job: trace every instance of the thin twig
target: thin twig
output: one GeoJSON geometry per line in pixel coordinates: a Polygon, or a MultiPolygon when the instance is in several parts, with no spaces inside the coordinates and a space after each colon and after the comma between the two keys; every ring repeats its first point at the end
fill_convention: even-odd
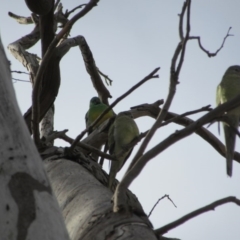
{"type": "Polygon", "coordinates": [[[70,14],[71,14],[78,9],[83,7],[84,6],[88,5],[86,4],[82,4],[74,8],[70,11],[66,10],[65,14],[64,14],[66,18],[68,18],[70,14]]]}
{"type": "Polygon", "coordinates": [[[172,122],[174,122],[178,120],[187,116],[195,114],[201,112],[205,111],[209,111],[213,110],[209,107],[212,105],[208,105],[206,106],[196,110],[190,111],[187,112],[177,116],[166,121],[162,123],[161,123],[160,127],[167,125],[172,122]]]}
{"type": "Polygon", "coordinates": [[[13,73],[24,74],[31,75],[29,73],[20,71],[13,70],[13,71],[10,72],[13,73]]]}
{"type": "Polygon", "coordinates": [[[198,209],[190,213],[175,221],[160,228],[155,230],[154,232],[159,236],[160,236],[177,227],[189,220],[197,216],[206,212],[215,210],[215,208],[219,206],[227,203],[232,202],[240,206],[240,200],[237,198],[233,196],[230,196],[216,201],[204,207],[198,209]]]}
{"type": "Polygon", "coordinates": [[[229,33],[232,27],[229,27],[228,31],[225,37],[224,38],[222,43],[219,49],[217,49],[215,53],[211,53],[203,47],[201,43],[201,39],[200,36],[191,36],[190,35],[189,40],[194,40],[194,39],[198,40],[198,42],[200,49],[208,55],[208,57],[213,57],[217,55],[220,50],[224,47],[224,44],[227,38],[231,36],[235,36],[231,34],[229,34],[229,33]]]}
{"type": "Polygon", "coordinates": [[[167,199],[172,202],[173,205],[177,208],[177,207],[169,196],[170,195],[165,194],[164,196],[158,199],[158,200],[154,205],[148,215],[148,219],[150,217],[153,211],[160,201],[165,198],[169,198],[167,199]]]}
{"type": "Polygon", "coordinates": [[[104,77],[105,81],[108,86],[110,85],[111,86],[113,81],[114,80],[112,80],[107,76],[109,75],[106,75],[102,72],[100,71],[98,67],[96,67],[98,72],[99,72],[100,75],[104,77]]]}
{"type": "MultiPolygon", "coordinates": [[[[116,161],[116,159],[112,156],[101,151],[96,148],[82,142],[78,142],[77,145],[78,146],[88,151],[96,154],[109,160],[116,161]]],[[[66,135],[66,132],[69,130],[64,130],[56,132],[58,131],[53,132],[50,136],[45,139],[45,143],[51,142],[52,141],[56,139],[61,139],[71,144],[71,143],[75,140],[66,135]]]]}
{"type": "MultiPolygon", "coordinates": [[[[187,12],[186,29],[186,34],[183,41],[181,39],[182,43],[182,46],[180,58],[175,74],[173,74],[173,79],[171,79],[177,83],[173,85],[174,87],[175,92],[176,90],[176,84],[178,83],[178,79],[182,66],[182,65],[184,61],[186,46],[189,39],[190,31],[191,27],[190,26],[190,18],[191,0],[186,0],[187,8],[187,12]]],[[[185,8],[183,15],[184,15],[186,9],[185,8]]]]}
{"type": "Polygon", "coordinates": [[[33,88],[32,97],[32,128],[34,141],[37,146],[38,146],[40,142],[39,131],[39,105],[40,89],[42,77],[48,63],[53,53],[55,48],[58,43],[66,33],[70,30],[74,23],[90,11],[93,7],[97,5],[98,0],[90,0],[88,4],[86,5],[84,9],[77,14],[70,20],[66,23],[65,27],[56,35],[54,39],[49,46],[48,49],[43,58],[41,64],[38,69],[34,82],[35,83],[33,88]]]}
{"type": "Polygon", "coordinates": [[[11,78],[16,82],[18,81],[23,82],[25,82],[32,83],[28,80],[23,80],[15,78],[11,78]]]}
{"type": "Polygon", "coordinates": [[[126,97],[136,89],[142,85],[144,83],[149,80],[154,78],[158,78],[159,76],[154,74],[161,68],[157,67],[159,68],[154,69],[151,73],[139,82],[131,88],[125,93],[119,97],[104,111],[102,113],[91,125],[80,133],[76,138],[72,144],[70,148],[70,150],[73,150],[76,145],[81,139],[85,134],[87,132],[95,126],[96,126],[98,122],[102,119],[102,117],[114,107],[116,106],[118,102],[119,102],[126,97]]]}
{"type": "MultiPolygon", "coordinates": [[[[159,128],[163,126],[165,126],[171,123],[176,123],[181,119],[182,119],[187,116],[191,115],[204,111],[211,111],[210,105],[208,105],[199,109],[187,112],[180,115],[175,114],[178,116],[176,116],[171,118],[160,124],[159,128]]],[[[148,134],[149,130],[147,130],[139,135],[137,139],[135,139],[129,144],[127,146],[127,150],[129,145],[129,149],[134,146],[135,146],[137,142],[141,141],[141,139],[145,137],[148,134]]]]}

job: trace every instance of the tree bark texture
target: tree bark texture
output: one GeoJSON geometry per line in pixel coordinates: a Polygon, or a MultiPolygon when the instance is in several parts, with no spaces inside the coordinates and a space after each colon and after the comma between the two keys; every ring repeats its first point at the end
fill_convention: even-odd
{"type": "Polygon", "coordinates": [[[111,198],[113,193],[107,186],[108,176],[99,168],[98,164],[90,160],[84,159],[80,160],[80,164],[64,159],[59,159],[57,160],[45,160],[45,166],[54,192],[58,200],[71,239],[75,240],[79,239],[84,240],[120,239],[157,239],[154,233],[150,223],[144,213],[140,204],[134,195],[129,192],[128,195],[129,204],[134,212],[130,213],[113,213],[111,198]]]}
{"type": "Polygon", "coordinates": [[[17,103],[11,80],[10,67],[0,40],[0,157],[0,222],[0,231],[1,239],[33,239],[37,240],[48,239],[60,239],[64,240],[69,239],[59,207],[55,197],[51,189],[50,184],[43,166],[42,161],[33,143],[19,109],[17,103]]]}

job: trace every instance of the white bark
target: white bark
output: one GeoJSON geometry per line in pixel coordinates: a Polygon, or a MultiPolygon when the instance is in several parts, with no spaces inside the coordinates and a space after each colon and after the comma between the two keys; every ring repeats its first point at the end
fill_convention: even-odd
{"type": "Polygon", "coordinates": [[[134,213],[113,213],[111,199],[113,193],[106,187],[108,178],[106,173],[104,176],[103,170],[98,171],[99,167],[98,164],[90,160],[84,163],[84,159],[80,160],[80,164],[64,159],[60,159],[58,160],[45,160],[45,166],[53,188],[59,203],[71,239],[75,240],[79,239],[84,240],[98,240],[109,239],[113,240],[130,239],[146,240],[157,239],[145,216],[142,215],[143,211],[140,204],[134,196],[129,193],[128,198],[129,204],[134,213]]]}
{"type": "Polygon", "coordinates": [[[0,221],[0,238],[4,240],[11,239],[32,239],[36,240],[49,239],[69,239],[56,199],[52,191],[40,157],[30,137],[29,132],[23,119],[17,104],[16,99],[11,80],[10,68],[0,40],[0,157],[0,221]]]}
{"type": "MultiPolygon", "coordinates": [[[[44,137],[45,139],[51,135],[54,129],[54,104],[47,112],[44,117],[40,123],[40,138],[42,138],[44,137]]],[[[55,141],[51,141],[47,143],[47,146],[53,146],[54,142],[55,141]]]]}

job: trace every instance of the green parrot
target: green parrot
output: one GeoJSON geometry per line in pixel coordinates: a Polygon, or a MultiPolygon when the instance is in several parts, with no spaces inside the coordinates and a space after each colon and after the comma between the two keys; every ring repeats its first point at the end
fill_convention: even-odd
{"type": "MultiPolygon", "coordinates": [[[[106,104],[102,103],[100,99],[97,97],[93,97],[90,101],[89,109],[85,116],[86,127],[89,127],[100,115],[104,110],[108,108],[108,107],[106,104]]],[[[106,113],[97,125],[91,130],[90,130],[88,134],[89,134],[102,123],[106,120],[114,116],[116,116],[115,115],[112,109],[107,113],[106,113]]]]}
{"type": "MultiPolygon", "coordinates": [[[[109,130],[108,137],[108,145],[110,154],[115,156],[123,151],[125,146],[130,143],[133,139],[139,136],[139,130],[136,123],[134,121],[130,112],[120,112],[116,117],[114,122],[110,128],[109,130]]],[[[111,161],[110,171],[109,176],[109,188],[111,189],[112,185],[117,173],[121,169],[133,150],[133,148],[132,148],[122,153],[122,155],[118,157],[117,161],[111,161]]]]}
{"type": "MultiPolygon", "coordinates": [[[[228,101],[240,94],[240,66],[236,65],[234,66],[230,66],[226,71],[220,83],[217,88],[216,101],[217,105],[219,105],[228,101]]],[[[238,129],[240,117],[240,106],[227,112],[226,114],[229,120],[230,125],[226,123],[223,123],[224,135],[225,135],[226,151],[227,171],[227,175],[231,177],[232,175],[232,160],[233,160],[235,144],[236,132],[237,131],[233,128],[238,129]]]]}

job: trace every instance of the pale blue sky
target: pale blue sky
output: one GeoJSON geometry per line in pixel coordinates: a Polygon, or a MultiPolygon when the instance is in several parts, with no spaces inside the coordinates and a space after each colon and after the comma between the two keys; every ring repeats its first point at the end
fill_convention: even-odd
{"type": "MultiPolygon", "coordinates": [[[[152,71],[156,67],[160,66],[160,78],[151,80],[138,89],[130,96],[118,104],[114,110],[118,112],[142,103],[151,103],[159,99],[166,98],[169,84],[169,68],[171,59],[178,41],[178,14],[181,10],[183,1],[177,0],[162,1],[158,0],[123,0],[119,1],[103,0],[88,15],[75,24],[71,32],[71,36],[84,35],[93,53],[97,66],[113,80],[113,85],[108,88],[113,97],[111,102],[152,71]]],[[[147,213],[159,198],[168,193],[177,206],[177,209],[166,199],[160,202],[150,218],[156,228],[175,220],[189,212],[221,198],[231,195],[240,197],[240,164],[234,163],[233,177],[229,179],[226,175],[225,159],[221,156],[206,142],[196,135],[191,135],[154,158],[129,188],[136,194],[147,213]]],[[[230,65],[240,64],[240,1],[234,0],[227,1],[221,0],[193,0],[191,16],[191,35],[201,35],[203,45],[210,51],[214,51],[220,46],[229,26],[234,37],[228,38],[223,48],[216,58],[209,58],[200,50],[196,41],[189,42],[184,63],[177,88],[177,92],[170,110],[177,113],[182,113],[210,104],[215,107],[215,97],[216,87],[220,81],[223,74],[230,65]]],[[[68,135],[74,138],[85,128],[84,116],[88,108],[90,98],[96,95],[89,77],[85,69],[80,51],[77,46],[69,52],[61,62],[61,87],[56,101],[55,130],[69,129],[68,135]]],[[[215,210],[202,215],[169,232],[166,236],[175,237],[186,240],[218,239],[223,240],[240,240],[240,208],[230,203],[215,210]]],[[[34,26],[20,25],[7,15],[8,11],[24,16],[31,15],[24,1],[14,1],[10,0],[1,6],[0,13],[0,28],[2,40],[5,46],[30,32],[34,26]]],[[[14,84],[21,111],[24,113],[31,104],[31,84],[18,82],[14,84]]],[[[148,149],[182,127],[172,124],[159,130],[150,143],[148,149]]],[[[146,117],[137,121],[141,133],[151,127],[153,120],[146,117]]],[[[74,0],[62,1],[64,8],[70,9],[85,2],[74,0]]],[[[26,70],[7,52],[8,57],[12,64],[12,70],[26,70]]],[[[213,124],[209,129],[222,140],[224,135],[218,136],[217,131],[217,125],[213,124]]],[[[31,51],[40,55],[40,47],[38,43],[31,51]]],[[[63,141],[55,141],[58,146],[67,146],[63,141]]],[[[27,79],[25,75],[13,75],[17,78],[27,79]]],[[[239,139],[236,144],[236,150],[240,152],[239,139]]],[[[116,177],[121,178],[127,166],[116,177]]],[[[199,114],[191,118],[196,119],[203,114],[199,114]]],[[[107,163],[104,168],[108,171],[107,163]]]]}

